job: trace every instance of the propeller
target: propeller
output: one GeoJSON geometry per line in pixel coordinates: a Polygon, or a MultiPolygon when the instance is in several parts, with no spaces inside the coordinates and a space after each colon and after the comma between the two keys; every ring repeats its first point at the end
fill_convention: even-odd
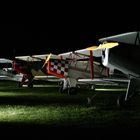
{"type": "Polygon", "coordinates": [[[43,68],[47,62],[48,62],[51,56],[51,53],[50,53],[45,61],[45,62],[42,67],[43,68]]]}
{"type": "Polygon", "coordinates": [[[109,49],[119,45],[117,42],[112,42],[108,43],[101,44],[98,46],[94,46],[86,48],[88,50],[95,50],[108,48],[109,49]]]}

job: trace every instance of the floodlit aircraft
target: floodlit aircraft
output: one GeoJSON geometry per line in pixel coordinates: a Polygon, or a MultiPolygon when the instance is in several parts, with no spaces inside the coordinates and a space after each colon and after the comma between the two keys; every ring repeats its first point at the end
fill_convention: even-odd
{"type": "MultiPolygon", "coordinates": [[[[81,84],[90,83],[92,89],[94,89],[96,84],[100,83],[109,84],[117,84],[112,81],[106,80],[110,75],[111,71],[108,70],[110,69],[102,65],[101,58],[102,54],[101,50],[97,49],[97,45],[94,49],[96,49],[96,52],[92,50],[85,49],[79,50],[72,52],[64,53],[57,55],[50,54],[47,58],[43,66],[47,67],[46,68],[46,73],[48,73],[63,79],[63,81],[60,88],[60,92],[68,91],[69,94],[75,94],[77,90],[77,86],[81,84]]],[[[126,81],[126,77],[122,72],[118,71],[119,73],[117,74],[123,75],[119,78],[125,78],[126,81]]],[[[119,44],[111,44],[112,47],[112,45],[115,46],[119,44]]],[[[113,71],[113,75],[115,75],[115,73],[117,72],[113,71]]]]}
{"type": "Polygon", "coordinates": [[[15,72],[23,74],[23,78],[22,79],[20,83],[19,81],[19,86],[21,86],[26,82],[28,86],[29,87],[33,87],[33,80],[35,76],[45,76],[45,74],[43,70],[44,69],[41,69],[44,62],[43,60],[34,58],[30,56],[17,56],[13,61],[13,69],[15,72]]]}
{"type": "Polygon", "coordinates": [[[139,80],[140,75],[139,68],[139,60],[138,60],[140,53],[139,47],[140,43],[140,39],[139,32],[128,32],[130,33],[126,33],[105,38],[99,39],[99,41],[103,43],[98,46],[94,46],[72,52],[64,53],[57,56],[53,55],[50,54],[47,58],[44,65],[46,65],[46,69],[47,73],[57,76],[64,79],[64,81],[62,87],[62,91],[66,89],[68,89],[68,93],[73,93],[75,89],[78,82],[76,81],[81,80],[86,81],[87,79],[94,82],[98,81],[119,82],[123,82],[128,84],[127,91],[125,97],[119,97],[117,101],[118,105],[121,105],[127,103],[139,89],[140,79],[139,80]],[[121,75],[116,75],[116,71],[120,74],[121,75]],[[97,79],[96,78],[101,78],[99,79],[101,80],[97,79]],[[112,76],[111,78],[109,77],[112,76]],[[116,76],[115,78],[113,77],[116,76]]]}
{"type": "Polygon", "coordinates": [[[22,80],[19,83],[20,88],[22,85],[26,83],[28,86],[29,87],[33,87],[33,80],[40,80],[55,81],[55,82],[60,80],[59,79],[53,76],[48,75],[48,73],[46,73],[46,71],[42,68],[44,67],[42,67],[48,54],[44,54],[40,55],[24,56],[16,56],[14,61],[13,62],[13,71],[17,72],[18,74],[22,74],[23,76],[22,80]]]}
{"type": "MultiPolygon", "coordinates": [[[[94,82],[98,81],[113,82],[123,82],[128,83],[128,85],[125,97],[119,97],[117,101],[118,105],[124,104],[129,101],[134,94],[139,90],[140,80],[140,64],[139,60],[140,52],[140,37],[139,32],[130,32],[121,34],[99,39],[102,44],[98,46],[92,46],[81,50],[77,50],[73,52],[64,53],[57,55],[49,54],[51,55],[37,55],[30,57],[35,60],[28,61],[31,58],[26,59],[26,63],[33,64],[30,68],[33,70],[28,71],[29,69],[25,68],[19,69],[20,66],[16,65],[16,70],[26,75],[31,83],[33,79],[33,75],[32,71],[36,69],[36,63],[39,68],[38,70],[42,71],[43,69],[43,74],[50,74],[63,79],[62,87],[60,89],[61,93],[62,92],[67,89],[69,94],[75,93],[78,82],[82,81],[87,81],[94,82]],[[28,63],[32,61],[34,63],[28,63]]],[[[18,57],[15,58],[18,59],[18,57]]],[[[22,65],[22,63],[19,64],[22,65]]]]}
{"type": "Polygon", "coordinates": [[[22,74],[18,74],[14,73],[13,69],[12,68],[12,60],[7,59],[3,58],[0,58],[0,80],[8,80],[17,81],[21,81],[21,80],[23,76],[22,74]]]}
{"type": "Polygon", "coordinates": [[[96,50],[100,50],[101,51],[102,63],[104,66],[114,70],[118,70],[127,75],[128,81],[128,85],[127,90],[125,96],[123,96],[119,97],[117,101],[118,105],[123,105],[125,104],[132,99],[133,96],[139,91],[140,83],[140,63],[139,59],[140,55],[140,32],[139,31],[134,32],[130,32],[121,34],[99,39],[99,41],[103,43],[98,47],[95,50],[95,46],[87,48],[88,50],[96,52],[96,50]],[[113,44],[113,43],[117,45],[110,45],[108,44],[113,44]]]}

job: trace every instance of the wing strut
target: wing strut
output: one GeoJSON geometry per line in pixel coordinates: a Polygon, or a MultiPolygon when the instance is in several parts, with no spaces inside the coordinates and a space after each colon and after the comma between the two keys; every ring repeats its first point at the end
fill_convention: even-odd
{"type": "Polygon", "coordinates": [[[136,45],[137,43],[138,40],[138,45],[140,45],[140,38],[139,31],[136,36],[135,43],[136,45]]]}
{"type": "Polygon", "coordinates": [[[91,73],[91,79],[95,78],[94,77],[94,70],[93,57],[93,51],[90,50],[90,61],[91,73]]]}

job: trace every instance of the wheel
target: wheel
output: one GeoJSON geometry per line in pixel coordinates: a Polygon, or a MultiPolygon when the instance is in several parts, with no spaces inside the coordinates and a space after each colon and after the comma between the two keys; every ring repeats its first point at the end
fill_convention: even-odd
{"type": "Polygon", "coordinates": [[[33,83],[29,83],[28,86],[29,88],[33,88],[33,83]]]}
{"type": "Polygon", "coordinates": [[[64,93],[63,86],[60,86],[59,91],[59,93],[62,93],[60,94],[64,93]]]}
{"type": "Polygon", "coordinates": [[[22,82],[18,82],[18,87],[22,87],[22,82]]]}
{"type": "Polygon", "coordinates": [[[77,88],[73,87],[72,87],[68,89],[68,93],[69,95],[73,95],[77,94],[77,88]]]}
{"type": "Polygon", "coordinates": [[[122,95],[118,97],[117,102],[117,106],[118,108],[122,108],[127,107],[130,103],[130,98],[129,100],[125,100],[125,95],[122,95]]]}
{"type": "Polygon", "coordinates": [[[91,85],[90,87],[90,91],[91,90],[95,91],[95,85],[91,85]]]}

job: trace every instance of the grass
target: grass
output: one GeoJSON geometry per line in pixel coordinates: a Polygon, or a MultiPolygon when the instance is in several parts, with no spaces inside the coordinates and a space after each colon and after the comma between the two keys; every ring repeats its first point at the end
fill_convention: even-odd
{"type": "Polygon", "coordinates": [[[35,127],[39,127],[60,128],[58,127],[67,128],[125,128],[135,128],[139,127],[140,123],[140,114],[139,110],[140,108],[139,104],[140,99],[139,97],[134,100],[129,108],[125,109],[118,109],[116,106],[116,100],[119,94],[124,94],[124,92],[119,92],[109,91],[111,92],[103,91],[95,91],[97,94],[92,105],[93,106],[87,106],[87,102],[86,98],[93,95],[95,93],[92,91],[88,91],[84,89],[79,89],[77,95],[73,95],[63,94],[58,93],[58,86],[42,87],[29,88],[25,87],[21,88],[17,87],[15,82],[4,81],[6,82],[0,82],[0,126],[3,127],[30,127],[28,126],[35,127]]]}

